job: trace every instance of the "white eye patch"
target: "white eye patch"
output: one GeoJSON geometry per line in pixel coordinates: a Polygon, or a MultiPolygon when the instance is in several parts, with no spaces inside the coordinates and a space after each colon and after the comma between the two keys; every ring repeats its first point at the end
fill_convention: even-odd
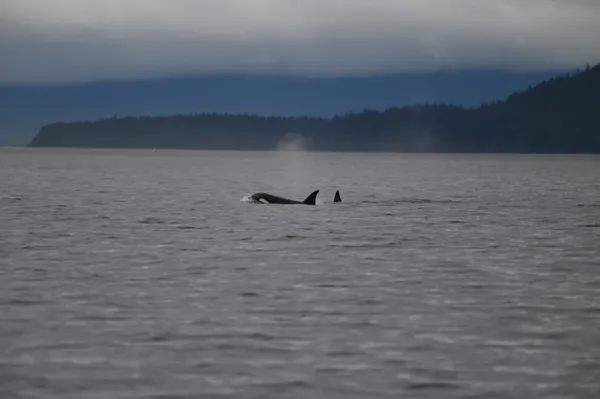
{"type": "Polygon", "coordinates": [[[269,204],[269,203],[266,199],[262,198],[260,198],[259,201],[260,202],[264,204],[269,204]]]}

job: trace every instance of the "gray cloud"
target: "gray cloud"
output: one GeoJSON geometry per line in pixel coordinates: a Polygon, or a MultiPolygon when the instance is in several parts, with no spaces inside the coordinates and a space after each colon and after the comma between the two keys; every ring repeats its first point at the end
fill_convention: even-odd
{"type": "Polygon", "coordinates": [[[265,0],[0,0],[0,83],[80,81],[206,72],[269,72],[325,76],[363,75],[428,69],[493,67],[518,69],[541,68],[569,68],[600,61],[600,1],[593,0],[265,0]]]}

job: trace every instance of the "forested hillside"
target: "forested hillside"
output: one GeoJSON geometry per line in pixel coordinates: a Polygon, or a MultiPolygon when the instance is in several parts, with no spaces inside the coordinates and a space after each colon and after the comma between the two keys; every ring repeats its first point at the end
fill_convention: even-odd
{"type": "Polygon", "coordinates": [[[600,153],[600,65],[581,72],[553,78],[510,96],[504,101],[468,108],[439,104],[425,104],[379,111],[370,110],[329,118],[301,117],[266,117],[250,115],[206,114],[159,117],[124,117],[72,123],[57,123],[43,126],[29,146],[123,148],[166,148],[264,150],[275,149],[286,134],[293,133],[303,135],[310,150],[349,151],[467,152],[575,153],[600,153]]]}

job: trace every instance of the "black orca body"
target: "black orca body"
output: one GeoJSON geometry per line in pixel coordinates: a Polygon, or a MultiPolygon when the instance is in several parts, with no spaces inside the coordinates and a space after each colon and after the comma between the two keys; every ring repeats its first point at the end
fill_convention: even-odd
{"type": "Polygon", "coordinates": [[[312,193],[303,201],[296,201],[266,193],[257,193],[251,196],[252,201],[256,203],[269,204],[297,204],[312,205],[316,205],[316,198],[319,191],[318,189],[312,193]]]}

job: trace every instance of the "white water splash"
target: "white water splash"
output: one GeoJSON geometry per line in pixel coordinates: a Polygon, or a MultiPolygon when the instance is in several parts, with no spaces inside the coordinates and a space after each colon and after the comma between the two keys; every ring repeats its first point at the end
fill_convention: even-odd
{"type": "Polygon", "coordinates": [[[251,203],[254,201],[251,198],[251,194],[247,194],[241,198],[240,201],[241,202],[251,203]]]}

